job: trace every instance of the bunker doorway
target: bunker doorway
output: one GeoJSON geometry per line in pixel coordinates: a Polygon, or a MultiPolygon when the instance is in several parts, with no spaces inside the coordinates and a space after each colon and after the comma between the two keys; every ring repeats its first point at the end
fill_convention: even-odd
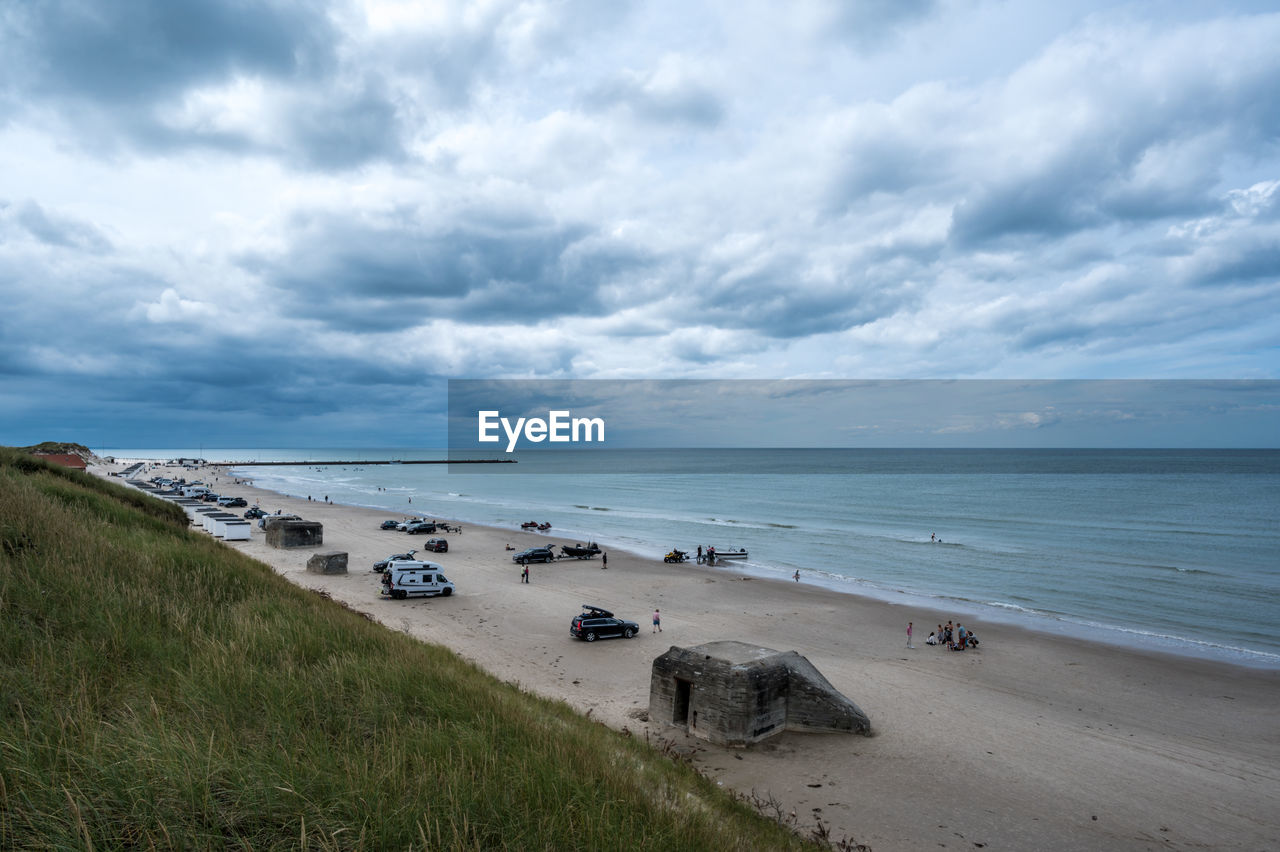
{"type": "Polygon", "coordinates": [[[691,681],[676,677],[675,682],[675,693],[672,723],[678,725],[688,725],[691,688],[691,681]]]}

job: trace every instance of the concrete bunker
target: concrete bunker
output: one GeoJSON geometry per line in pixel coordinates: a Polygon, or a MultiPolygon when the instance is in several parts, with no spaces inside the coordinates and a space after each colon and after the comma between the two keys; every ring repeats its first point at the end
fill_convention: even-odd
{"type": "Polygon", "coordinates": [[[284,548],[317,546],[323,544],[323,527],[321,523],[312,521],[289,519],[272,519],[266,525],[266,541],[269,546],[277,548],[284,548]]]}
{"type": "Polygon", "coordinates": [[[720,641],[689,648],[673,647],[652,662],[649,721],[683,728],[690,734],[723,745],[746,746],[787,730],[871,734],[870,720],[857,705],[834,688],[806,658],[794,651],[783,652],[735,641],[720,641]]]}

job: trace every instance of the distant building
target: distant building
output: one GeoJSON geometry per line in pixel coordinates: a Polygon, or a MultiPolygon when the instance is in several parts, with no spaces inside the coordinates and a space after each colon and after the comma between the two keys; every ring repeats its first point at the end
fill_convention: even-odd
{"type": "Polygon", "coordinates": [[[79,470],[86,470],[87,466],[85,460],[77,455],[71,454],[34,453],[34,455],[55,464],[79,470]]]}

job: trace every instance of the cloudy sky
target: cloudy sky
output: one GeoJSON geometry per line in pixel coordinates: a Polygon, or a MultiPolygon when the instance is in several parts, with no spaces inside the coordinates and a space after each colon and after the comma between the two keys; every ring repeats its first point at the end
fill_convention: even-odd
{"type": "Polygon", "coordinates": [[[1271,2],[1000,2],[989,0],[830,0],[600,3],[593,0],[482,0],[473,3],[288,0],[9,0],[0,17],[0,444],[64,438],[99,446],[425,446],[441,437],[448,378],[1278,379],[1280,372],[1280,18],[1271,2]]]}

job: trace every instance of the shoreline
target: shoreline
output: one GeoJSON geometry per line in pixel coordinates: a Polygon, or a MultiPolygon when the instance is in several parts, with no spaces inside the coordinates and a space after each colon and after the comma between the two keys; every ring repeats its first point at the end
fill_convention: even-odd
{"type": "Polygon", "coordinates": [[[1280,847],[1280,827],[1269,806],[1280,793],[1280,740],[1271,721],[1280,688],[1279,672],[1040,633],[1020,626],[980,622],[981,648],[959,654],[924,645],[924,636],[946,613],[783,580],[749,578],[691,563],[672,565],[617,551],[604,572],[597,560],[531,566],[532,584],[521,584],[504,544],[563,543],[562,537],[466,524],[462,536],[447,535],[451,552],[429,557],[443,565],[459,591],[451,598],[391,602],[378,597],[370,562],[423,540],[375,528],[388,511],[302,500],[243,485],[245,496],[325,523],[325,549],[347,550],[351,559],[348,576],[307,575],[304,561],[316,548],[272,550],[257,531],[248,543],[230,543],[302,586],[323,590],[393,628],[450,648],[501,679],[560,700],[616,729],[676,743],[708,776],[742,793],[769,793],[804,825],[820,818],[838,837],[849,836],[878,850],[982,844],[995,848],[1163,849],[1196,846],[1280,847]],[[649,664],[673,643],[685,647],[725,638],[799,652],[872,718],[873,738],[786,733],[743,750],[720,749],[647,719],[649,664]],[[588,644],[568,638],[568,622],[584,602],[605,606],[641,624],[641,637],[588,644]],[[647,621],[654,606],[662,609],[664,633],[654,636],[647,621]],[[905,649],[906,620],[916,622],[915,650],[905,649]]]}
{"type": "MultiPolygon", "coordinates": [[[[1036,636],[1054,637],[1063,641],[1078,641],[1132,652],[1260,671],[1280,671],[1280,655],[1205,639],[1158,633],[1138,627],[1090,622],[1070,616],[1035,610],[1020,611],[980,600],[927,592],[899,589],[813,568],[803,568],[801,583],[838,595],[917,611],[927,610],[1024,631],[1036,636]]],[[[728,562],[711,569],[730,575],[755,572],[753,579],[788,580],[792,569],[753,561],[749,569],[728,562]]],[[[651,560],[653,556],[611,539],[607,535],[592,539],[643,560],[651,560]]],[[[405,512],[413,506],[403,506],[397,509],[365,503],[344,503],[352,507],[395,514],[405,512]]],[[[470,518],[451,519],[505,533],[506,528],[470,518]]],[[[237,463],[212,462],[207,466],[221,470],[228,476],[237,463]]],[[[291,495],[261,486],[263,492],[305,501],[305,495],[291,495]]],[[[234,477],[253,485],[253,473],[234,477]]],[[[283,466],[297,466],[297,463],[273,463],[283,466]]],[[[661,552],[661,546],[651,545],[655,552],[661,552]]]]}

